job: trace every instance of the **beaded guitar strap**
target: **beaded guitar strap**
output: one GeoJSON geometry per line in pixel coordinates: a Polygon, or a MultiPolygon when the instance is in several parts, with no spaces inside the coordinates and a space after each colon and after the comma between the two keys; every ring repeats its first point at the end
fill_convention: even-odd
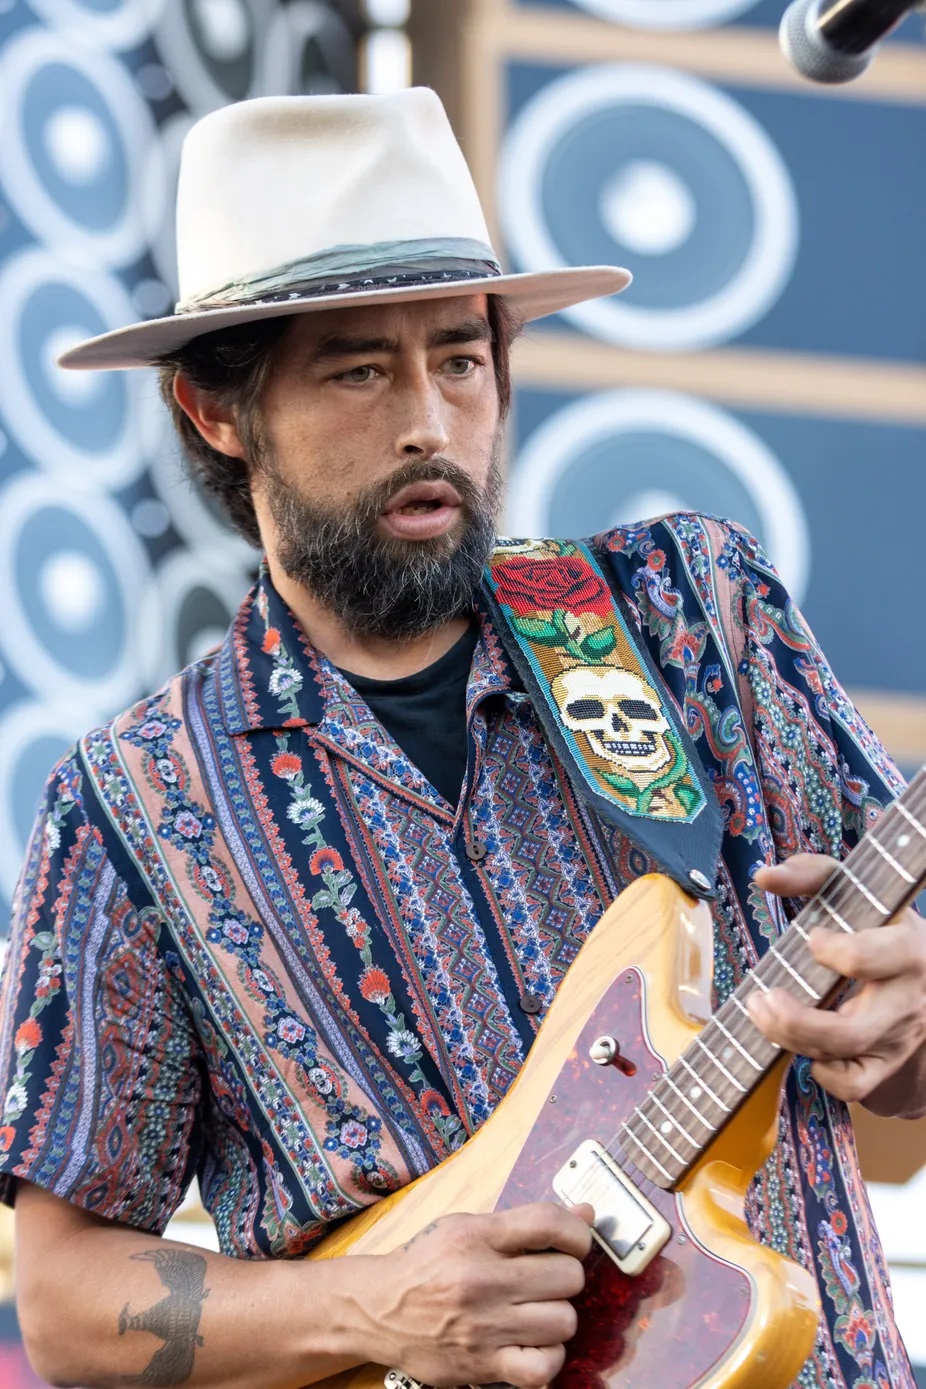
{"type": "Polygon", "coordinates": [[[722,827],[719,805],[672,699],[648,652],[623,615],[620,605],[587,542],[501,539],[489,560],[484,587],[497,632],[532,698],[544,731],[569,771],[575,787],[599,817],[618,827],[686,888],[704,896],[714,884],[722,827]]]}

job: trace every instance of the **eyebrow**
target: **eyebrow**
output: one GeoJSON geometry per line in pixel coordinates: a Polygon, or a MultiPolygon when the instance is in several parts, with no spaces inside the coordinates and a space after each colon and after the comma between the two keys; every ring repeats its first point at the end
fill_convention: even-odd
{"type": "MultiPolygon", "coordinates": [[[[351,356],[393,354],[399,351],[400,343],[394,338],[354,336],[344,334],[333,334],[322,337],[313,353],[314,361],[323,362],[351,356]]],[[[437,330],[429,340],[429,347],[437,347],[491,341],[491,328],[487,319],[482,316],[458,324],[437,330]]]]}

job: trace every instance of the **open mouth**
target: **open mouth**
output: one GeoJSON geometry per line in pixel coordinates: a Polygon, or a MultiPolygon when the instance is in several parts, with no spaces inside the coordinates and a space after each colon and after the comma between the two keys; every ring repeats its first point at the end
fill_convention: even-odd
{"type": "Polygon", "coordinates": [[[446,507],[459,507],[462,501],[455,489],[447,482],[437,480],[435,481],[415,483],[401,489],[385,508],[385,514],[392,515],[418,516],[439,511],[446,507]]]}

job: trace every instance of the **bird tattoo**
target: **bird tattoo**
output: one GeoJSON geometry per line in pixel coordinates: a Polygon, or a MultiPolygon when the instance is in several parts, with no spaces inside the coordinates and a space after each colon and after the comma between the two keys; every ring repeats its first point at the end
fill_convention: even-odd
{"type": "Polygon", "coordinates": [[[163,1284],[168,1290],[168,1295],[144,1312],[133,1315],[125,1304],[119,1318],[119,1334],[123,1335],[128,1331],[147,1331],[165,1342],[141,1374],[125,1378],[126,1383],[169,1389],[184,1383],[192,1372],[195,1350],[204,1343],[198,1329],[203,1303],[209,1292],[205,1286],[206,1260],[194,1251],[179,1249],[145,1250],[131,1256],[134,1260],[154,1263],[163,1284]]]}

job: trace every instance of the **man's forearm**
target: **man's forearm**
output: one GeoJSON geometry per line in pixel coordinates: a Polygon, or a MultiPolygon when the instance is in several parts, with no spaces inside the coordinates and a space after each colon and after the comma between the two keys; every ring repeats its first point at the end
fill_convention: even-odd
{"type": "Polygon", "coordinates": [[[67,1242],[66,1257],[37,1273],[33,1265],[28,1287],[20,1289],[19,1306],[27,1348],[36,1370],[53,1385],[81,1385],[89,1389],[134,1385],[211,1389],[247,1385],[249,1389],[293,1389],[358,1363],[364,1357],[353,1345],[345,1288],[344,1265],[350,1262],[352,1280],[361,1279],[366,1259],[320,1263],[240,1260],[119,1228],[101,1226],[80,1231],[67,1242]]]}

